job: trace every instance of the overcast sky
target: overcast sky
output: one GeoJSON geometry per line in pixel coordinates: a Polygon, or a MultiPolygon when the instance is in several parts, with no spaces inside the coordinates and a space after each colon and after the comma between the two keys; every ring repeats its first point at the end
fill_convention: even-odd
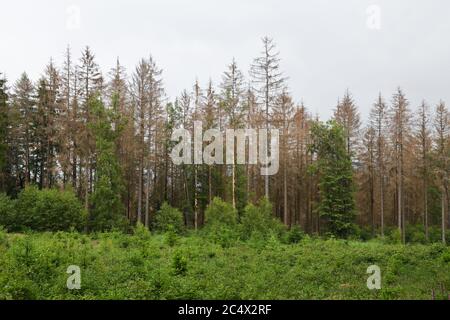
{"type": "Polygon", "coordinates": [[[281,66],[289,80],[289,88],[297,102],[303,100],[312,112],[326,119],[330,116],[338,98],[349,88],[365,118],[379,91],[389,100],[397,87],[402,86],[414,109],[424,97],[434,106],[441,98],[450,104],[450,2],[446,0],[338,0],[282,1],[246,0],[126,0],[72,0],[17,0],[2,2],[0,15],[1,27],[0,72],[6,73],[9,82],[15,81],[24,70],[36,81],[51,56],[60,65],[65,48],[69,43],[77,60],[84,45],[90,45],[104,74],[114,65],[117,55],[130,73],[138,60],[151,54],[163,70],[164,82],[169,98],[178,95],[184,88],[191,89],[196,77],[204,87],[210,77],[217,84],[227,64],[235,57],[240,68],[248,75],[249,65],[261,50],[261,37],[265,35],[273,37],[281,54],[281,66]],[[79,25],[76,17],[79,9],[79,25]]]}

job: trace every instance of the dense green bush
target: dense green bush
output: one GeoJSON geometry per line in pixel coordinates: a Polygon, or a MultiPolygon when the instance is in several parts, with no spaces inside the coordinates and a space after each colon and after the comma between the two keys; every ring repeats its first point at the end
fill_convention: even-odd
{"type": "Polygon", "coordinates": [[[175,275],[179,275],[180,276],[185,275],[187,271],[187,267],[188,263],[187,259],[180,250],[176,251],[173,257],[172,265],[173,269],[175,275]]]}
{"type": "Polygon", "coordinates": [[[134,229],[134,234],[136,237],[137,238],[142,241],[146,241],[150,239],[151,235],[151,234],[148,228],[143,225],[142,223],[138,223],[134,229]]]}
{"type": "Polygon", "coordinates": [[[169,227],[167,231],[165,232],[164,237],[165,243],[172,247],[176,244],[178,240],[178,236],[176,232],[175,233],[175,228],[171,225],[169,225],[169,227]]]}
{"type": "Polygon", "coordinates": [[[205,223],[208,228],[212,228],[216,226],[222,225],[231,227],[235,227],[237,224],[237,211],[228,203],[217,197],[212,200],[212,202],[207,208],[205,212],[205,223]]]}
{"type": "Polygon", "coordinates": [[[14,217],[6,227],[12,231],[18,231],[28,229],[39,231],[61,231],[73,229],[81,230],[85,225],[86,219],[86,215],[82,205],[73,192],[69,191],[61,191],[54,189],[48,189],[40,190],[35,187],[27,187],[20,193],[18,198],[15,202],[16,208],[14,217]]]}
{"type": "Polygon", "coordinates": [[[286,234],[285,238],[287,243],[292,244],[299,243],[305,236],[305,234],[301,227],[299,225],[295,225],[291,227],[291,228],[286,234]]]}
{"type": "Polygon", "coordinates": [[[7,195],[4,194],[0,194],[0,226],[3,226],[11,230],[17,228],[15,224],[16,219],[15,218],[16,213],[15,210],[15,205],[14,201],[10,199],[7,195]]]}
{"type": "Polygon", "coordinates": [[[284,230],[284,227],[280,221],[273,217],[273,212],[271,203],[266,198],[262,198],[257,205],[249,204],[245,207],[243,214],[241,217],[241,223],[240,227],[241,231],[241,237],[243,240],[247,240],[251,238],[256,238],[266,240],[272,235],[281,236],[284,230]]]}
{"type": "Polygon", "coordinates": [[[154,226],[156,231],[164,232],[171,231],[178,233],[181,233],[184,229],[184,222],[182,213],[176,208],[171,207],[167,202],[164,202],[160,210],[156,213],[154,226]]]}
{"type": "Polygon", "coordinates": [[[405,236],[407,244],[408,243],[418,243],[423,244],[427,243],[424,227],[419,225],[408,225],[406,229],[405,236]]]}
{"type": "Polygon", "coordinates": [[[231,246],[234,242],[238,240],[239,235],[238,228],[238,215],[237,210],[233,208],[231,204],[225,202],[219,198],[214,198],[211,204],[207,208],[205,212],[205,221],[204,232],[215,242],[225,247],[231,246]]]}
{"type": "MultiPolygon", "coordinates": [[[[407,225],[405,233],[406,243],[417,244],[438,243],[442,242],[442,232],[440,227],[434,226],[430,226],[428,229],[428,242],[425,234],[424,226],[419,224],[420,225],[407,225]]],[[[397,244],[402,242],[400,230],[396,227],[390,226],[385,228],[385,241],[392,244],[397,244]]],[[[450,243],[450,230],[446,230],[446,239],[447,243],[450,243]]]]}

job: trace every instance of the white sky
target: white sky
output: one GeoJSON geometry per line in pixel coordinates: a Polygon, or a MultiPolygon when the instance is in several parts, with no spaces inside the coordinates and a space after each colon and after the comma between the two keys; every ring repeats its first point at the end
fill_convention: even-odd
{"type": "Polygon", "coordinates": [[[74,57],[78,58],[83,47],[88,44],[93,50],[104,74],[114,65],[118,55],[130,74],[139,59],[152,54],[163,71],[164,81],[168,95],[172,98],[186,88],[191,89],[196,77],[204,87],[210,77],[217,84],[228,63],[234,56],[246,76],[252,59],[261,51],[260,38],[265,35],[273,37],[281,54],[282,68],[289,78],[289,88],[298,102],[302,99],[312,112],[326,119],[330,116],[338,98],[349,88],[365,118],[379,91],[389,100],[396,87],[401,86],[415,108],[424,97],[434,106],[441,98],[450,104],[450,2],[446,0],[311,0],[307,1],[269,0],[149,0],[90,0],[21,0],[5,1],[0,5],[0,72],[4,72],[11,84],[25,70],[36,81],[51,56],[60,65],[68,43],[72,48],[74,57]],[[366,13],[371,4],[380,7],[380,30],[367,27],[367,20],[375,15],[366,13]],[[80,28],[68,28],[67,24],[74,20],[68,9],[75,4],[80,10],[80,28]]]}

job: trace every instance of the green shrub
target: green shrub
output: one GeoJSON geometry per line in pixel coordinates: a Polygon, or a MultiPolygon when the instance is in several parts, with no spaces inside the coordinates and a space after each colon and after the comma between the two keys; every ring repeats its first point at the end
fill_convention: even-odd
{"type": "Polygon", "coordinates": [[[299,225],[295,225],[291,227],[291,228],[286,234],[286,242],[290,244],[293,244],[298,243],[304,238],[305,234],[301,227],[299,225]]]}
{"type": "Polygon", "coordinates": [[[151,234],[147,227],[145,227],[142,223],[138,223],[136,227],[134,229],[134,234],[139,240],[146,241],[150,239],[151,238],[151,234]]]}
{"type": "Polygon", "coordinates": [[[237,211],[233,208],[231,204],[227,203],[220,199],[221,198],[215,197],[212,202],[207,208],[205,212],[205,223],[208,228],[212,228],[219,225],[225,225],[231,227],[235,227],[237,224],[237,211]]]}
{"type": "Polygon", "coordinates": [[[427,243],[425,234],[424,227],[419,225],[409,225],[408,227],[407,225],[405,236],[407,244],[408,243],[418,243],[423,244],[427,243]]]}
{"type": "Polygon", "coordinates": [[[173,232],[180,233],[184,230],[184,222],[182,213],[177,209],[172,207],[166,202],[164,202],[160,210],[156,214],[154,226],[156,231],[165,232],[172,230],[173,232]]]}
{"type": "Polygon", "coordinates": [[[16,203],[16,213],[11,224],[14,227],[12,231],[27,229],[38,231],[68,231],[72,229],[76,229],[81,230],[85,225],[86,219],[86,215],[82,205],[73,192],[69,191],[61,191],[53,189],[49,189],[39,190],[35,187],[27,187],[20,193],[16,203]]]}
{"type": "Polygon", "coordinates": [[[15,205],[14,201],[4,194],[0,194],[0,226],[3,226],[8,229],[17,229],[17,226],[15,224],[15,220],[14,218],[16,214],[15,211],[15,205]]]}
{"type": "Polygon", "coordinates": [[[1,251],[1,246],[2,246],[7,243],[7,238],[6,229],[5,231],[1,225],[0,227],[0,249],[1,251]]]}
{"type": "Polygon", "coordinates": [[[348,239],[353,240],[358,240],[367,241],[375,237],[373,236],[372,232],[372,230],[371,226],[361,226],[355,225],[354,228],[354,234],[350,235],[348,238],[348,239]]]}
{"type": "Polygon", "coordinates": [[[173,257],[172,268],[173,266],[174,273],[175,275],[179,275],[181,276],[186,274],[187,270],[187,258],[183,255],[181,251],[176,251],[173,257]]]}
{"type": "Polygon", "coordinates": [[[174,227],[171,225],[170,224],[168,229],[164,235],[164,239],[165,241],[168,246],[173,247],[176,243],[178,239],[177,234],[175,231],[174,227]]]}
{"type": "Polygon", "coordinates": [[[389,234],[387,239],[388,241],[388,243],[397,244],[401,243],[402,241],[402,237],[401,233],[399,229],[393,229],[389,234]]]}
{"type": "Polygon", "coordinates": [[[225,248],[230,246],[238,240],[239,234],[237,228],[237,210],[233,209],[232,205],[223,201],[219,198],[214,198],[211,204],[207,208],[205,212],[205,224],[204,231],[211,240],[225,248]]]}
{"type": "Polygon", "coordinates": [[[445,263],[450,264],[450,249],[447,249],[441,256],[442,261],[445,263]]]}
{"type": "Polygon", "coordinates": [[[248,204],[245,208],[243,214],[241,218],[241,239],[247,240],[253,237],[257,234],[256,238],[262,237],[267,240],[270,235],[274,234],[278,236],[281,236],[284,230],[284,227],[281,222],[277,219],[273,217],[272,205],[266,198],[262,198],[256,206],[252,204],[248,204]]]}

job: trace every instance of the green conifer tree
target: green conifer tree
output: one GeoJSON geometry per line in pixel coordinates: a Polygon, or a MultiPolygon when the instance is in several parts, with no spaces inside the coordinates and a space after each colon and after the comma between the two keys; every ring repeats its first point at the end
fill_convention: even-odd
{"type": "Polygon", "coordinates": [[[319,175],[319,189],[320,199],[316,208],[320,217],[324,218],[328,232],[335,236],[345,238],[352,234],[354,229],[355,207],[352,165],[351,159],[346,147],[346,142],[343,128],[334,121],[331,121],[324,124],[320,122],[314,124],[312,128],[313,145],[312,146],[313,150],[317,155],[317,162],[311,167],[319,175]]]}

